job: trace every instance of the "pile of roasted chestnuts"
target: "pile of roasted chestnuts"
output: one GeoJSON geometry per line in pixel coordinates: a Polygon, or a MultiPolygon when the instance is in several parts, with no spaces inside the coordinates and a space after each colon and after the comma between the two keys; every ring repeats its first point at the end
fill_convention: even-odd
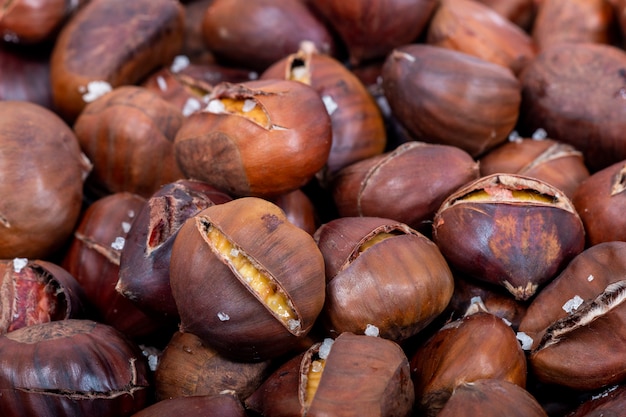
{"type": "Polygon", "coordinates": [[[626,405],[626,117],[626,0],[0,0],[0,416],[7,417],[328,417],[564,417],[623,416],[626,405]]]}

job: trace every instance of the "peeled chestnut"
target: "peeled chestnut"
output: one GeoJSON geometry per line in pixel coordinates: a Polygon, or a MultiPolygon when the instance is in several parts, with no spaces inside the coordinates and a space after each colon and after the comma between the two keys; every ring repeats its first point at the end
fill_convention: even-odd
{"type": "Polygon", "coordinates": [[[451,271],[436,245],[424,236],[404,224],[389,219],[370,217],[341,217],[322,225],[316,232],[314,236],[324,257],[326,274],[326,302],[322,314],[324,329],[332,336],[347,332],[362,334],[372,331],[381,336],[398,342],[416,334],[430,323],[444,310],[451,298],[454,285],[451,271]]]}
{"type": "Polygon", "coordinates": [[[284,213],[274,203],[255,197],[245,197],[206,208],[185,222],[175,238],[170,261],[170,285],[180,315],[182,331],[194,334],[226,357],[250,361],[261,361],[284,354],[294,349],[309,332],[323,307],[325,282],[323,257],[311,235],[288,221],[284,213]]]}
{"type": "Polygon", "coordinates": [[[16,258],[10,261],[0,261],[0,334],[14,331],[23,327],[54,321],[76,318],[86,318],[90,311],[84,291],[74,277],[61,267],[51,262],[40,260],[29,260],[25,258],[16,258]]]}
{"type": "Polygon", "coordinates": [[[483,379],[497,379],[507,381],[525,389],[527,368],[526,358],[513,330],[500,318],[486,312],[478,310],[445,325],[432,335],[411,357],[411,369],[415,390],[415,396],[419,403],[420,410],[427,416],[435,416],[442,409],[458,387],[463,384],[483,379]]]}
{"type": "Polygon", "coordinates": [[[626,204],[626,161],[622,161],[605,168],[595,173],[580,184],[572,197],[572,201],[581,218],[586,230],[587,246],[592,246],[601,242],[620,241],[626,241],[626,220],[623,215],[626,204]]]}
{"type": "Polygon", "coordinates": [[[139,350],[112,327],[92,321],[69,319],[41,324],[20,329],[0,337],[0,413],[5,416],[28,416],[51,417],[93,416],[110,417],[129,416],[146,406],[150,398],[147,365],[139,350]]]}
{"type": "Polygon", "coordinates": [[[177,108],[147,89],[135,86],[122,86],[86,105],[74,124],[74,131],[83,151],[95,163],[87,184],[95,194],[103,195],[119,192],[130,192],[147,198],[164,185],[184,177],[177,164],[174,152],[174,139],[185,118],[177,108]]]}
{"type": "Polygon", "coordinates": [[[623,381],[626,375],[623,365],[624,347],[623,322],[626,316],[626,283],[624,279],[626,268],[626,242],[606,242],[594,245],[576,256],[559,275],[537,295],[530,305],[518,330],[529,337],[529,362],[532,373],[542,382],[564,386],[577,390],[597,390],[623,381]]]}
{"type": "Polygon", "coordinates": [[[175,137],[175,152],[180,168],[189,177],[204,181],[234,196],[273,197],[296,189],[306,184],[325,165],[331,148],[332,132],[330,117],[319,94],[312,87],[296,81],[271,79],[238,84],[222,83],[215,87],[208,99],[208,106],[201,112],[194,113],[187,118],[175,137]]]}
{"type": "Polygon", "coordinates": [[[536,54],[535,46],[530,35],[521,28],[491,8],[474,0],[441,0],[439,6],[429,24],[427,36],[427,43],[433,45],[463,52],[506,67],[518,74],[536,54]]]}
{"type": "Polygon", "coordinates": [[[90,0],[63,27],[55,43],[52,53],[50,74],[53,91],[53,97],[56,109],[64,119],[73,122],[87,103],[116,87],[123,85],[135,84],[154,70],[171,62],[182,46],[184,27],[184,9],[177,0],[90,0]]]}
{"type": "Polygon", "coordinates": [[[14,101],[0,101],[0,177],[0,196],[0,259],[10,259],[18,257],[45,259],[60,250],[70,236],[78,220],[82,204],[84,181],[91,169],[91,163],[81,151],[77,138],[63,120],[51,111],[34,103],[14,101]]]}
{"type": "Polygon", "coordinates": [[[517,299],[526,300],[532,297],[539,288],[551,280],[567,265],[570,260],[584,249],[585,235],[583,224],[571,201],[559,190],[544,182],[528,177],[511,174],[493,174],[469,183],[448,197],[435,216],[433,226],[433,239],[452,266],[474,278],[503,286],[517,299]]]}
{"type": "Polygon", "coordinates": [[[414,395],[408,360],[400,346],[389,340],[377,337],[343,333],[335,339],[328,338],[287,362],[270,376],[256,392],[246,400],[246,406],[251,410],[275,417],[300,416],[321,416],[408,417],[411,413],[414,402],[414,395]]]}
{"type": "Polygon", "coordinates": [[[417,140],[460,147],[475,158],[506,140],[517,121],[521,99],[520,84],[511,70],[477,57],[449,49],[423,44],[413,44],[397,48],[388,55],[382,72],[384,92],[393,114],[417,140]]]}
{"type": "Polygon", "coordinates": [[[171,320],[178,317],[178,311],[171,292],[169,266],[172,246],[179,230],[185,221],[204,209],[212,205],[230,201],[231,197],[209,185],[200,181],[182,179],[168,184],[157,191],[136,211],[133,226],[128,232],[124,246],[120,250],[119,269],[115,286],[117,291],[149,314],[159,317],[167,317],[171,320]]]}
{"type": "Polygon", "coordinates": [[[479,166],[469,154],[458,147],[414,141],[397,146],[394,150],[353,163],[340,171],[332,184],[333,200],[341,216],[369,216],[390,218],[404,223],[421,232],[430,232],[431,224],[435,213],[446,198],[460,187],[479,178],[479,166]]]}

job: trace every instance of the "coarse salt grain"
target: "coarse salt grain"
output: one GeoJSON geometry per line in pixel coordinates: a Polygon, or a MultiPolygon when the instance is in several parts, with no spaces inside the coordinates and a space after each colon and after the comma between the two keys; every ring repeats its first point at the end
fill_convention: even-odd
{"type": "Polygon", "coordinates": [[[174,59],[170,67],[171,72],[176,73],[180,72],[181,71],[190,65],[190,61],[188,57],[184,55],[179,55],[174,58],[174,59]]]}
{"type": "Polygon", "coordinates": [[[334,342],[335,341],[331,338],[325,338],[320,346],[318,350],[318,355],[320,359],[327,359],[331,349],[334,342]]]}
{"type": "Polygon", "coordinates": [[[587,278],[588,283],[589,282],[593,281],[595,277],[594,276],[590,274],[587,278]]]}
{"type": "Polygon", "coordinates": [[[210,113],[220,114],[225,112],[225,105],[221,101],[217,99],[212,99],[214,100],[210,100],[205,110],[206,111],[210,113]]]}
{"type": "Polygon", "coordinates": [[[532,348],[533,340],[533,339],[524,332],[517,332],[516,335],[517,340],[521,341],[521,346],[523,350],[528,351],[532,348]]]}
{"type": "Polygon", "coordinates": [[[246,99],[242,108],[242,111],[245,113],[252,111],[256,106],[256,102],[255,101],[250,99],[246,99]]]}
{"type": "Polygon", "coordinates": [[[183,106],[182,112],[185,117],[189,116],[202,108],[202,105],[200,101],[192,97],[188,98],[183,106]]]}
{"type": "Polygon", "coordinates": [[[292,331],[296,331],[300,326],[300,320],[291,319],[287,321],[288,328],[292,331]]]}
{"type": "Polygon", "coordinates": [[[167,81],[161,76],[157,76],[156,81],[159,88],[162,92],[165,92],[167,89],[167,81]]]}
{"type": "Polygon", "coordinates": [[[576,295],[572,298],[573,299],[568,300],[562,307],[563,310],[568,313],[571,313],[577,309],[584,301],[580,296],[576,295]]]}
{"type": "Polygon", "coordinates": [[[364,332],[365,335],[368,336],[378,337],[380,333],[379,328],[374,325],[370,324],[367,324],[365,329],[364,332]]]}
{"type": "Polygon", "coordinates": [[[546,130],[542,128],[538,128],[532,135],[532,139],[537,140],[541,140],[546,139],[548,135],[547,134],[546,130]]]}
{"type": "Polygon", "coordinates": [[[338,106],[338,105],[331,96],[327,95],[325,95],[321,97],[326,108],[328,114],[331,115],[337,110],[338,106]]]}
{"type": "Polygon", "coordinates": [[[20,273],[22,269],[26,266],[28,262],[28,258],[17,258],[13,259],[13,266],[14,272],[19,273],[20,273]]]}
{"type": "Polygon", "coordinates": [[[122,237],[116,237],[114,241],[114,242],[111,243],[111,247],[116,250],[122,250],[124,246],[125,242],[125,239],[122,237]]]}
{"type": "Polygon", "coordinates": [[[508,141],[513,142],[518,142],[516,143],[522,142],[522,138],[518,132],[514,130],[509,134],[508,139],[508,141]]]}
{"type": "Polygon", "coordinates": [[[217,316],[220,321],[228,321],[230,318],[231,317],[227,314],[223,312],[219,312],[218,311],[217,316]]]}
{"type": "Polygon", "coordinates": [[[89,103],[94,101],[100,97],[112,91],[113,90],[112,86],[108,82],[100,80],[95,80],[88,83],[86,87],[81,85],[79,88],[79,92],[82,93],[82,98],[84,102],[89,103]]]}
{"type": "Polygon", "coordinates": [[[123,232],[126,233],[128,233],[130,231],[131,225],[129,222],[122,222],[121,224],[123,232]]]}

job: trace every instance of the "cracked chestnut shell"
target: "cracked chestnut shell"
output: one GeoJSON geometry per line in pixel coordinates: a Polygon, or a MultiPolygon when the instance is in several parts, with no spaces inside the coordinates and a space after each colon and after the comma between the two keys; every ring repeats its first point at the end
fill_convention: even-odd
{"type": "Polygon", "coordinates": [[[311,235],[288,221],[283,211],[274,204],[256,197],[246,197],[208,207],[184,223],[175,239],[170,260],[170,283],[181,321],[181,330],[195,335],[227,357],[249,361],[269,359],[286,353],[295,348],[310,331],[323,306],[325,293],[324,262],[322,255],[311,235]]]}
{"type": "Polygon", "coordinates": [[[139,349],[110,326],[87,320],[70,319],[41,324],[20,329],[0,337],[0,414],[7,416],[30,416],[53,417],[85,415],[106,417],[129,416],[148,405],[150,391],[147,366],[139,349]]]}
{"type": "Polygon", "coordinates": [[[147,313],[156,317],[164,316],[170,320],[178,318],[178,311],[171,292],[169,266],[172,246],[179,230],[185,221],[207,207],[229,201],[231,197],[209,185],[200,181],[182,179],[166,185],[159,189],[138,208],[132,227],[128,232],[124,246],[120,251],[118,276],[115,287],[116,291],[133,302],[137,306],[147,313]]]}
{"type": "Polygon", "coordinates": [[[582,222],[572,203],[561,191],[546,183],[529,177],[511,174],[492,174],[466,185],[448,197],[435,216],[433,226],[433,239],[452,267],[477,279],[504,286],[516,299],[526,300],[532,297],[538,289],[552,279],[578,254],[585,248],[585,232],[582,222]]]}
{"type": "Polygon", "coordinates": [[[577,210],[585,227],[588,247],[602,242],[619,241],[626,241],[626,220],[623,215],[626,204],[626,161],[622,161],[600,170],[589,177],[578,186],[572,198],[572,202],[577,210]]]}
{"type": "Polygon", "coordinates": [[[321,226],[314,235],[325,261],[326,269],[326,302],[321,317],[325,329],[331,336],[347,332],[363,334],[369,326],[375,326],[382,337],[398,342],[416,334],[430,323],[445,309],[452,295],[454,284],[451,271],[436,245],[420,233],[399,222],[389,219],[370,217],[343,217],[331,221],[321,226]]]}
{"type": "Polygon", "coordinates": [[[477,57],[449,49],[423,44],[413,44],[399,47],[389,54],[382,69],[384,94],[395,117],[417,140],[433,143],[458,146],[475,158],[505,141],[517,122],[521,97],[521,85],[511,70],[477,57]]]}
{"type": "Polygon", "coordinates": [[[529,361],[531,371],[542,382],[564,386],[578,390],[594,390],[622,382],[626,376],[623,364],[624,350],[624,322],[626,318],[626,279],[626,242],[616,241],[597,244],[587,249],[574,258],[557,278],[542,290],[531,303],[518,329],[533,340],[529,361]]]}
{"type": "Polygon", "coordinates": [[[180,167],[187,177],[204,181],[234,196],[273,197],[302,187],[325,165],[331,148],[332,130],[330,117],[319,94],[312,87],[296,81],[270,79],[237,84],[223,83],[216,85],[208,99],[208,105],[204,111],[192,114],[184,122],[175,139],[175,154],[180,167]]]}

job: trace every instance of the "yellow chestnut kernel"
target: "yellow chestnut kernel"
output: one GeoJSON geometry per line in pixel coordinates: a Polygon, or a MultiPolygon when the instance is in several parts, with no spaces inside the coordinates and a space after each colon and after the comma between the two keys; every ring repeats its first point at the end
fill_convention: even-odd
{"type": "Polygon", "coordinates": [[[218,99],[224,107],[225,112],[242,116],[264,127],[269,128],[271,125],[269,118],[260,104],[253,98],[240,99],[224,98],[218,99]]]}
{"type": "Polygon", "coordinates": [[[323,359],[318,359],[313,361],[312,361],[307,374],[307,381],[305,399],[305,406],[309,407],[314,397],[319,386],[326,361],[323,359]]]}
{"type": "Polygon", "coordinates": [[[288,79],[294,81],[298,81],[307,85],[311,85],[311,75],[309,70],[304,60],[296,58],[292,61],[290,68],[288,79]]]}
{"type": "Polygon", "coordinates": [[[503,202],[530,202],[553,203],[555,198],[554,196],[544,194],[531,190],[513,190],[496,187],[491,187],[480,190],[478,190],[463,196],[462,201],[487,202],[492,202],[496,201],[503,202]]]}
{"type": "Polygon", "coordinates": [[[242,278],[245,285],[254,292],[261,301],[265,305],[291,330],[297,329],[300,324],[295,311],[288,299],[273,280],[253,265],[249,258],[231,242],[230,242],[226,236],[213,226],[209,226],[207,233],[207,237],[219,255],[231,265],[236,270],[238,275],[242,278]]]}
{"type": "Polygon", "coordinates": [[[374,236],[370,239],[362,244],[358,249],[359,253],[362,253],[376,244],[388,238],[396,236],[396,235],[392,233],[388,233],[384,232],[385,233],[379,233],[374,236]]]}

